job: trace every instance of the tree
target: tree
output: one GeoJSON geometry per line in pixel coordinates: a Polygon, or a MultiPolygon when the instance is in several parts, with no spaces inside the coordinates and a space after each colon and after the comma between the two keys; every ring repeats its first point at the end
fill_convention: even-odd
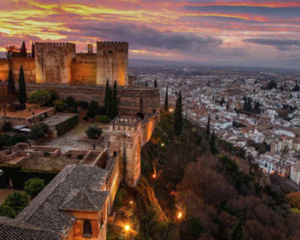
{"type": "Polygon", "coordinates": [[[11,68],[9,71],[9,75],[7,87],[7,93],[10,94],[15,94],[16,88],[15,90],[15,85],[13,75],[11,68]]]}
{"type": "Polygon", "coordinates": [[[18,99],[20,103],[20,104],[24,105],[26,102],[27,97],[26,92],[26,87],[24,73],[22,65],[20,68],[19,79],[19,90],[18,99]]]}
{"type": "Polygon", "coordinates": [[[35,47],[33,43],[32,44],[31,57],[34,58],[35,58],[35,47]]]}
{"type": "Polygon", "coordinates": [[[176,135],[180,135],[182,131],[182,125],[183,121],[182,112],[182,105],[180,103],[180,99],[178,98],[176,102],[176,106],[174,114],[174,132],[176,135]]]}
{"type": "Polygon", "coordinates": [[[180,90],[179,95],[179,102],[182,107],[182,95],[180,90]]]}
{"type": "Polygon", "coordinates": [[[296,208],[300,209],[300,192],[293,192],[286,195],[287,202],[291,205],[292,208],[296,208]]]}
{"type": "Polygon", "coordinates": [[[224,106],[222,105],[226,103],[226,102],[224,98],[225,97],[222,97],[219,103],[220,103],[221,106],[224,106]]]}
{"type": "Polygon", "coordinates": [[[105,99],[105,103],[104,103],[106,115],[110,116],[109,115],[110,111],[110,92],[109,81],[107,78],[106,86],[105,99]]]}
{"type": "Polygon", "coordinates": [[[210,139],[210,149],[213,155],[216,155],[217,151],[216,142],[216,138],[215,131],[213,131],[213,132],[210,139]]]}
{"type": "Polygon", "coordinates": [[[27,51],[25,43],[25,41],[23,41],[21,48],[21,50],[19,56],[22,57],[27,57],[27,51]]]}
{"type": "Polygon", "coordinates": [[[114,119],[118,114],[117,96],[117,82],[115,81],[114,83],[112,95],[111,110],[110,115],[111,119],[114,119]]]}
{"type": "Polygon", "coordinates": [[[6,112],[9,102],[10,104],[7,92],[7,89],[5,88],[1,88],[0,86],[0,108],[4,109],[3,110],[3,114],[5,118],[6,116],[6,112]]]}
{"type": "Polygon", "coordinates": [[[49,128],[48,127],[45,123],[39,123],[35,124],[32,128],[29,136],[29,138],[34,140],[42,138],[44,138],[48,132],[49,128]]]}
{"type": "Polygon", "coordinates": [[[206,130],[206,136],[209,137],[210,133],[210,116],[209,114],[208,118],[206,130]]]}
{"type": "Polygon", "coordinates": [[[32,198],[36,197],[39,193],[45,186],[45,184],[43,179],[36,178],[32,178],[25,182],[25,184],[24,189],[27,194],[32,198]]]}
{"type": "Polygon", "coordinates": [[[87,133],[88,138],[93,139],[97,139],[101,136],[102,130],[101,128],[96,126],[97,125],[94,125],[90,126],[86,131],[86,135],[87,133]]]}
{"type": "Polygon", "coordinates": [[[5,200],[0,208],[0,216],[3,216],[14,217],[25,208],[28,204],[28,199],[26,194],[22,194],[18,192],[14,192],[13,194],[7,196],[5,200]]]}
{"type": "Polygon", "coordinates": [[[239,219],[239,220],[232,230],[232,231],[229,237],[229,240],[242,240],[246,239],[244,237],[244,229],[243,222],[243,218],[242,215],[239,219]]]}
{"type": "Polygon", "coordinates": [[[164,106],[164,110],[167,111],[169,110],[168,99],[168,85],[166,88],[165,101],[164,106]]]}
{"type": "Polygon", "coordinates": [[[8,47],[6,47],[7,54],[6,52],[6,54],[7,58],[11,58],[15,56],[18,56],[19,52],[20,54],[20,49],[13,45],[12,45],[8,47]]]}
{"type": "Polygon", "coordinates": [[[145,86],[148,87],[148,83],[147,80],[145,86]]]}
{"type": "Polygon", "coordinates": [[[12,128],[12,123],[10,122],[4,122],[2,130],[4,131],[2,132],[9,132],[12,128]]]}
{"type": "Polygon", "coordinates": [[[89,104],[87,115],[90,118],[94,118],[97,114],[98,116],[100,106],[99,106],[98,102],[97,102],[93,100],[92,102],[91,100],[90,106],[89,104]]]}
{"type": "Polygon", "coordinates": [[[158,88],[156,87],[158,87],[157,83],[157,79],[155,79],[154,83],[154,87],[158,88]]]}
{"type": "Polygon", "coordinates": [[[202,224],[200,219],[197,217],[192,217],[184,221],[180,224],[180,231],[181,239],[184,240],[195,240],[199,239],[204,231],[204,228],[202,224]]]}
{"type": "Polygon", "coordinates": [[[29,95],[29,101],[32,103],[37,103],[41,105],[41,106],[45,106],[45,104],[51,100],[51,96],[49,92],[44,90],[38,90],[34,92],[29,95]]]}

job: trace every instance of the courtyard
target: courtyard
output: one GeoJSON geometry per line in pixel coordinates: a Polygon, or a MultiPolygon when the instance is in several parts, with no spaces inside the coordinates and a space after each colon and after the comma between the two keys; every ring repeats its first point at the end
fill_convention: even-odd
{"type": "MultiPolygon", "coordinates": [[[[68,152],[70,150],[74,149],[85,150],[89,150],[93,149],[93,146],[91,142],[87,141],[83,141],[83,139],[87,139],[86,133],[85,132],[91,124],[84,123],[80,123],[74,128],[68,132],[61,136],[47,143],[43,143],[43,146],[52,146],[61,148],[61,152],[64,153],[68,152]]],[[[105,147],[107,144],[109,136],[107,128],[109,127],[107,126],[99,126],[101,127],[103,131],[102,133],[101,140],[96,146],[96,150],[105,147]]]]}
{"type": "MultiPolygon", "coordinates": [[[[31,117],[31,116],[40,114],[44,112],[46,113],[47,112],[52,109],[49,107],[42,108],[37,104],[28,104],[27,102],[26,107],[26,109],[22,110],[15,111],[13,112],[6,110],[6,117],[15,118],[21,118],[25,119],[31,117]]],[[[2,108],[0,111],[0,117],[5,115],[2,108]]]]}

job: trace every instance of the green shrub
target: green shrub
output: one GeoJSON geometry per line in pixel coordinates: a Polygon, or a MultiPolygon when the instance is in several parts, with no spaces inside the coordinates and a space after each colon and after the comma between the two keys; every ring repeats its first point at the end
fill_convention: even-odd
{"type": "Polygon", "coordinates": [[[7,147],[15,145],[17,143],[14,137],[12,137],[6,134],[2,134],[1,136],[0,134],[0,149],[4,149],[2,148],[7,147]]]}
{"type": "Polygon", "coordinates": [[[44,156],[47,157],[51,156],[50,155],[50,153],[48,152],[44,152],[44,156]]]}
{"type": "Polygon", "coordinates": [[[102,131],[103,130],[95,125],[93,125],[91,126],[86,130],[86,135],[87,133],[88,138],[93,139],[98,139],[101,135],[102,131]]]}
{"type": "Polygon", "coordinates": [[[29,101],[32,103],[37,103],[41,105],[41,106],[45,106],[45,104],[51,100],[51,94],[48,92],[44,90],[38,90],[34,92],[29,95],[29,101]]]}
{"type": "Polygon", "coordinates": [[[22,142],[27,142],[28,139],[26,135],[24,134],[19,134],[13,137],[17,143],[22,142]]]}
{"type": "Polygon", "coordinates": [[[70,96],[69,96],[64,100],[64,104],[66,104],[68,108],[72,108],[75,107],[76,103],[76,101],[74,97],[70,96]]]}
{"type": "Polygon", "coordinates": [[[77,106],[81,107],[83,109],[87,109],[89,107],[89,103],[85,101],[79,101],[77,104],[77,106]]]}
{"type": "Polygon", "coordinates": [[[100,107],[98,103],[99,102],[97,102],[93,100],[90,104],[88,109],[87,116],[91,117],[89,118],[94,118],[95,116],[99,114],[100,107]]]}
{"type": "Polygon", "coordinates": [[[87,115],[86,114],[83,118],[83,119],[86,123],[89,119],[89,116],[87,115]]]}
{"type": "Polygon", "coordinates": [[[44,123],[38,123],[34,125],[31,130],[30,135],[29,134],[30,139],[36,140],[37,139],[44,138],[45,136],[48,132],[48,126],[44,123]]]}
{"type": "Polygon", "coordinates": [[[26,194],[22,194],[18,192],[14,192],[13,194],[7,196],[5,200],[0,208],[0,216],[3,216],[14,217],[25,208],[28,204],[28,199],[26,194]]]}
{"type": "Polygon", "coordinates": [[[25,182],[25,184],[24,189],[28,195],[32,198],[33,198],[38,195],[38,194],[45,186],[44,180],[42,179],[36,178],[32,178],[25,182]]]}
{"type": "Polygon", "coordinates": [[[109,121],[109,117],[105,115],[101,115],[103,116],[100,116],[99,121],[101,123],[108,123],[109,121]]]}
{"type": "Polygon", "coordinates": [[[12,127],[13,126],[11,122],[4,122],[3,128],[1,129],[5,132],[7,132],[11,131],[12,127]]]}

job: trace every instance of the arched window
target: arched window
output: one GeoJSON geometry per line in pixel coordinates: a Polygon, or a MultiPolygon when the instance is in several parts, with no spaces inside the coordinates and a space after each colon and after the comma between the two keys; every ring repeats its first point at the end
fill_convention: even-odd
{"type": "Polygon", "coordinates": [[[83,231],[83,237],[86,238],[91,238],[92,236],[92,226],[90,221],[86,220],[85,222],[84,220],[83,231]]]}

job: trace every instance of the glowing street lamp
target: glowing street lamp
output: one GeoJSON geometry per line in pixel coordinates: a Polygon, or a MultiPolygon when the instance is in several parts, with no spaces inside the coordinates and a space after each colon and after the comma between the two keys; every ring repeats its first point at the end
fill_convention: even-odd
{"type": "Polygon", "coordinates": [[[130,230],[130,226],[128,225],[125,226],[125,231],[129,231],[130,230]]]}
{"type": "Polygon", "coordinates": [[[128,202],[131,204],[133,204],[133,201],[128,202]]]}
{"type": "Polygon", "coordinates": [[[179,212],[177,216],[178,219],[181,219],[182,217],[182,212],[179,212]]]}
{"type": "Polygon", "coordinates": [[[164,147],[166,145],[163,143],[161,143],[161,147],[164,147]]]}

